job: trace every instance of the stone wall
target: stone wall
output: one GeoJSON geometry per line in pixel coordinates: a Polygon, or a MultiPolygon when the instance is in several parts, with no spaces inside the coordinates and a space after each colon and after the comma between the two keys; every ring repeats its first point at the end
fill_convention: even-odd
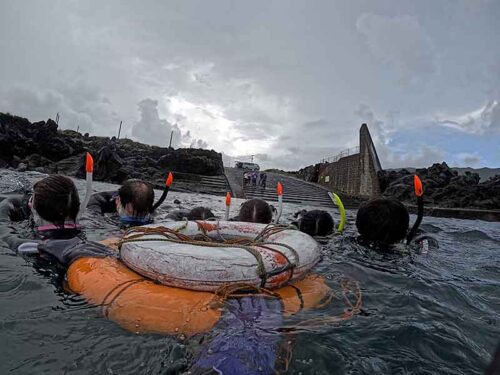
{"type": "Polygon", "coordinates": [[[377,173],[382,169],[373,143],[367,126],[366,124],[362,124],[360,131],[360,152],[359,156],[360,164],[359,176],[360,182],[359,191],[359,195],[364,196],[373,197],[380,196],[381,192],[377,173]]]}
{"type": "Polygon", "coordinates": [[[319,178],[318,182],[331,188],[332,190],[344,193],[350,195],[359,195],[360,185],[359,173],[360,163],[359,154],[355,154],[340,159],[336,162],[323,164],[320,168],[319,178]]]}
{"type": "Polygon", "coordinates": [[[323,185],[327,186],[336,192],[344,193],[352,196],[367,197],[375,197],[380,196],[381,192],[377,172],[381,170],[381,166],[373,143],[368,128],[366,124],[362,124],[360,131],[360,153],[351,155],[341,158],[336,162],[321,164],[319,168],[318,182],[323,185]]]}

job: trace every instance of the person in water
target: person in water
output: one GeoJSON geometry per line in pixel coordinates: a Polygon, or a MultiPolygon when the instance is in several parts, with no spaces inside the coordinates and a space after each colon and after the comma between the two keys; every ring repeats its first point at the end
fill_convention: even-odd
{"type": "Polygon", "coordinates": [[[102,213],[117,213],[121,223],[132,225],[140,225],[152,222],[152,214],[154,210],[154,194],[153,187],[147,182],[137,179],[130,179],[125,181],[117,191],[110,191],[93,194],[87,206],[90,210],[98,211],[102,213]]]}
{"type": "Polygon", "coordinates": [[[173,221],[179,221],[187,219],[188,220],[207,220],[215,217],[212,211],[205,207],[199,206],[189,210],[177,210],[172,212],[168,214],[166,218],[173,221]]]}
{"type": "Polygon", "coordinates": [[[361,205],[357,213],[356,220],[356,226],[362,240],[368,242],[374,243],[386,246],[394,244],[401,241],[406,238],[409,225],[409,214],[405,206],[400,202],[394,199],[375,199],[361,205]]]}
{"type": "Polygon", "coordinates": [[[34,184],[32,194],[21,194],[17,196],[12,196],[0,202],[0,220],[7,221],[20,221],[32,218],[35,232],[34,238],[28,239],[18,237],[16,233],[2,233],[1,237],[13,250],[22,254],[33,254],[54,259],[61,265],[66,266],[78,258],[90,256],[96,257],[115,256],[113,251],[106,247],[97,243],[86,241],[80,227],[77,222],[80,206],[80,201],[76,187],[70,178],[59,175],[54,175],[43,179],[34,184]]]}
{"type": "Polygon", "coordinates": [[[242,204],[240,208],[239,215],[231,220],[235,221],[239,221],[257,223],[267,224],[271,223],[273,215],[273,210],[271,206],[265,201],[261,199],[250,199],[242,204]]]}
{"type": "Polygon", "coordinates": [[[362,242],[371,243],[383,248],[396,244],[406,239],[408,243],[416,246],[424,250],[439,247],[438,241],[433,237],[424,233],[421,231],[417,232],[418,226],[410,231],[417,236],[413,236],[409,234],[409,214],[407,208],[400,202],[394,199],[374,199],[361,205],[357,213],[356,220],[356,225],[362,242]]]}
{"type": "Polygon", "coordinates": [[[323,210],[313,210],[309,211],[303,210],[294,215],[298,220],[291,223],[294,225],[301,231],[310,235],[311,236],[326,236],[334,232],[334,221],[331,215],[327,212],[323,210]]]}

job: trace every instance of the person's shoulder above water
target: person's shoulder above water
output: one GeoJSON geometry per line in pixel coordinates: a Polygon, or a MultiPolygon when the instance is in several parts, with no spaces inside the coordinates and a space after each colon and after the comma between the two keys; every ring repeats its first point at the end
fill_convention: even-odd
{"type": "Polygon", "coordinates": [[[0,220],[16,221],[20,221],[25,220],[29,217],[30,211],[28,206],[29,196],[28,194],[11,194],[4,196],[0,204],[0,220]]]}
{"type": "Polygon", "coordinates": [[[78,236],[74,237],[65,239],[54,239],[42,243],[38,245],[38,251],[43,255],[48,255],[62,265],[66,267],[70,265],[75,260],[86,257],[92,257],[96,258],[103,257],[117,257],[118,253],[110,248],[100,243],[88,241],[78,236]]]}
{"type": "Polygon", "coordinates": [[[87,209],[94,211],[98,211],[102,214],[109,213],[115,213],[117,210],[116,203],[115,201],[118,195],[118,191],[106,191],[104,192],[94,193],[90,198],[88,205],[87,204],[87,209]]]}

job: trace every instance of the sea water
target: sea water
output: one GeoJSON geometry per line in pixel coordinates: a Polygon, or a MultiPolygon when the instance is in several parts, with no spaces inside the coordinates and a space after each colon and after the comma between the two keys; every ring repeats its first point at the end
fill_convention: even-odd
{"type": "MultiPolygon", "coordinates": [[[[313,271],[325,277],[336,296],[329,305],[302,313],[287,322],[287,333],[277,328],[262,333],[266,335],[280,335],[280,340],[290,343],[289,374],[482,374],[500,340],[500,223],[424,217],[422,228],[437,237],[441,248],[422,253],[401,249],[389,255],[361,247],[351,240],[355,235],[355,211],[348,211],[345,235],[322,238],[322,260],[313,271]],[[347,320],[336,322],[329,318],[342,315],[346,306],[340,285],[344,280],[359,286],[362,298],[361,312],[347,320]],[[302,322],[324,322],[311,325],[302,322]]],[[[186,372],[202,345],[222,333],[216,328],[210,333],[189,338],[154,334],[138,334],[127,331],[114,322],[103,317],[100,308],[90,305],[81,297],[65,290],[63,281],[50,270],[34,266],[32,262],[14,254],[5,244],[0,243],[0,374],[172,374],[186,372]]],[[[157,221],[175,209],[188,209],[201,205],[208,207],[219,217],[225,216],[224,197],[171,192],[158,213],[157,221]],[[173,204],[175,198],[182,203],[173,204]]],[[[99,240],[118,234],[114,220],[107,216],[91,215],[87,213],[83,218],[89,240],[99,240]]],[[[0,193],[14,190],[21,184],[31,184],[45,175],[29,172],[23,173],[1,170],[0,193]]],[[[316,208],[285,203],[282,218],[283,223],[291,222],[296,211],[316,208]]],[[[27,222],[12,224],[10,230],[24,234],[30,230],[27,222]]],[[[94,191],[114,190],[116,185],[95,182],[94,191]]],[[[241,200],[233,199],[231,215],[236,215],[241,200]]],[[[330,212],[338,224],[339,215],[334,207],[323,208],[330,212]]],[[[82,197],[85,187],[84,181],[75,181],[82,197]]]]}

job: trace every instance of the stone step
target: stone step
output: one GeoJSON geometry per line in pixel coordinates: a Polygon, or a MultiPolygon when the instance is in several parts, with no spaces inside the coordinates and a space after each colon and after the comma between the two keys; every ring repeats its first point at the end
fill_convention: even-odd
{"type": "MultiPolygon", "coordinates": [[[[305,195],[307,194],[301,195],[291,195],[285,194],[283,199],[292,199],[304,201],[304,200],[322,202],[331,202],[331,199],[328,197],[312,197],[305,195]]],[[[275,194],[267,194],[249,193],[244,194],[248,197],[261,197],[264,199],[277,199],[277,195],[275,194]]]]}
{"type": "MultiPolygon", "coordinates": [[[[318,192],[306,190],[292,190],[288,189],[284,191],[284,195],[291,196],[303,196],[305,195],[312,198],[328,198],[328,195],[326,191],[318,192]]],[[[258,189],[244,189],[245,194],[252,194],[271,195],[275,195],[277,194],[275,189],[265,189],[265,190],[257,188],[258,189]]]]}

